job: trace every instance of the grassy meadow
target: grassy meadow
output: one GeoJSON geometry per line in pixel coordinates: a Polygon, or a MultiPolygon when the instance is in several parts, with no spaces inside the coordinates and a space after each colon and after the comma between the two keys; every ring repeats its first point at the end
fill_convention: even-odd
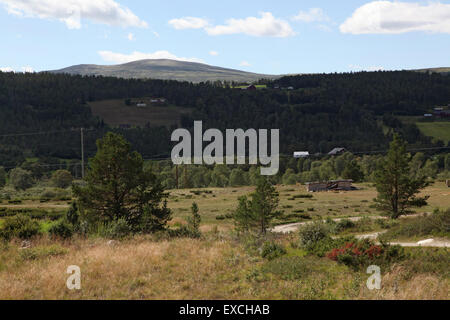
{"type": "Polygon", "coordinates": [[[417,122],[416,124],[417,126],[425,136],[429,136],[440,140],[447,144],[450,140],[450,121],[446,121],[448,122],[417,122]]]}
{"type": "MultiPolygon", "coordinates": [[[[169,238],[163,234],[141,235],[113,241],[96,237],[82,238],[78,236],[70,240],[55,240],[46,235],[31,241],[31,247],[24,249],[22,242],[17,240],[0,244],[0,299],[360,299],[448,299],[450,276],[449,272],[450,256],[447,248],[405,248],[406,258],[382,269],[382,290],[369,291],[365,285],[368,277],[364,270],[356,270],[326,258],[322,258],[309,254],[298,245],[299,237],[297,232],[290,234],[268,234],[268,239],[286,247],[286,254],[270,261],[258,255],[258,248],[253,241],[238,238],[234,232],[232,220],[227,216],[237,207],[237,198],[253,191],[251,187],[237,188],[221,188],[170,190],[169,206],[173,211],[171,226],[184,224],[191,205],[194,201],[198,204],[202,218],[201,239],[169,238]],[[67,275],[66,270],[71,264],[81,267],[82,289],[71,291],[66,288],[67,275]]],[[[373,207],[373,199],[376,195],[375,189],[369,184],[359,184],[359,190],[347,192],[306,193],[304,185],[276,186],[280,196],[280,208],[285,214],[274,223],[279,224],[332,218],[380,215],[373,207]]],[[[63,210],[69,207],[69,201],[54,200],[43,202],[35,195],[23,197],[19,200],[1,202],[0,209],[20,209],[63,210]]],[[[430,195],[429,205],[417,212],[431,212],[436,208],[450,208],[450,189],[441,181],[425,189],[424,193],[430,195]]],[[[354,228],[353,233],[361,233],[379,230],[380,226],[367,221],[354,228]]],[[[40,221],[43,230],[53,223],[44,217],[40,221]]],[[[414,218],[399,219],[399,224],[414,218]]]]}

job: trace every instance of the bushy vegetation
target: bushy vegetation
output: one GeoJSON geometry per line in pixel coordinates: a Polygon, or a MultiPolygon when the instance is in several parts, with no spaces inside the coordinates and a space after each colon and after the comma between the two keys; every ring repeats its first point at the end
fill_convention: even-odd
{"type": "Polygon", "coordinates": [[[72,237],[74,232],[73,227],[71,224],[64,219],[61,220],[55,223],[49,228],[48,232],[51,236],[63,239],[68,239],[72,237]]]}
{"type": "MultiPolygon", "coordinates": [[[[326,156],[295,159],[289,156],[280,156],[280,170],[278,174],[269,178],[272,183],[290,185],[315,181],[324,181],[344,178],[353,180],[357,182],[375,182],[375,173],[382,163],[383,154],[358,156],[348,152],[338,156],[326,156]]],[[[224,165],[188,166],[183,174],[183,179],[179,179],[178,188],[199,188],[245,186],[256,185],[259,175],[259,167],[249,165],[224,165]],[[236,177],[240,177],[239,183],[235,182],[236,177]]],[[[450,154],[428,155],[418,152],[409,158],[411,177],[424,177],[444,179],[450,177],[450,154]]],[[[169,161],[154,161],[149,164],[153,172],[158,173],[164,186],[170,189],[176,188],[176,167],[169,161]]]]}
{"type": "Polygon", "coordinates": [[[56,221],[64,216],[64,211],[60,211],[44,209],[19,208],[6,208],[2,207],[4,208],[0,208],[0,218],[5,217],[13,217],[19,215],[25,215],[33,219],[39,220],[43,220],[47,219],[52,221],[56,221]]]}
{"type": "Polygon", "coordinates": [[[14,238],[25,239],[30,239],[39,234],[40,232],[40,227],[38,223],[34,220],[28,216],[22,215],[15,215],[17,216],[9,217],[5,218],[1,227],[0,228],[0,238],[3,238],[5,240],[9,240],[14,238]]]}
{"type": "Polygon", "coordinates": [[[402,223],[390,229],[385,233],[379,237],[385,241],[389,240],[405,238],[411,238],[432,236],[441,237],[450,237],[450,208],[445,210],[436,210],[431,214],[425,216],[412,218],[408,219],[402,223]]]}
{"type": "Polygon", "coordinates": [[[342,246],[335,247],[325,255],[326,257],[332,260],[346,265],[356,269],[372,265],[385,266],[393,262],[399,261],[404,258],[404,252],[403,248],[399,246],[377,245],[372,241],[367,239],[362,240],[347,242],[342,246]]]}
{"type": "Polygon", "coordinates": [[[54,185],[59,188],[64,188],[62,189],[69,187],[72,183],[73,178],[71,173],[67,170],[58,170],[54,172],[53,171],[51,180],[54,185]]]}
{"type": "Polygon", "coordinates": [[[15,168],[9,172],[9,180],[11,184],[15,189],[20,190],[24,190],[30,188],[33,184],[33,179],[32,175],[30,171],[24,170],[21,168],[15,168]]]}
{"type": "Polygon", "coordinates": [[[332,237],[333,234],[347,228],[351,228],[355,226],[350,220],[343,220],[337,223],[323,222],[318,222],[304,225],[300,228],[299,233],[300,246],[306,249],[308,253],[321,257],[325,257],[356,269],[373,264],[386,265],[404,258],[404,254],[401,247],[397,246],[381,245],[377,245],[372,241],[367,239],[359,240],[351,236],[339,237],[332,237]]]}
{"type": "Polygon", "coordinates": [[[317,243],[322,240],[327,238],[330,234],[330,228],[325,223],[319,222],[313,223],[302,225],[299,231],[300,241],[300,245],[308,249],[312,248],[317,243]]]}
{"type": "Polygon", "coordinates": [[[287,253],[286,249],[281,245],[273,241],[268,241],[263,244],[261,252],[261,256],[266,259],[271,260],[275,259],[284,255],[287,253]]]}

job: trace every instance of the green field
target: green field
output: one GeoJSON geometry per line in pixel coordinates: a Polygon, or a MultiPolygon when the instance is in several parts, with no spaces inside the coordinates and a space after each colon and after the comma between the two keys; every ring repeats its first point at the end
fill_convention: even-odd
{"type": "MultiPolygon", "coordinates": [[[[261,89],[266,89],[267,87],[267,85],[255,85],[256,89],[260,90],[261,89]]],[[[234,89],[244,89],[248,87],[250,85],[243,85],[241,86],[236,86],[232,88],[234,89]]]]}
{"type": "Polygon", "coordinates": [[[163,126],[180,125],[180,119],[181,115],[190,113],[193,109],[173,106],[149,106],[144,108],[135,106],[127,106],[124,100],[120,99],[113,100],[107,100],[92,102],[88,103],[94,116],[97,116],[104,120],[105,123],[111,126],[128,125],[142,127],[150,123],[151,126],[163,126]]]}
{"type": "Polygon", "coordinates": [[[450,142],[450,122],[416,122],[417,127],[419,128],[424,135],[432,137],[440,140],[446,143],[450,142]]]}
{"type": "Polygon", "coordinates": [[[418,121],[424,118],[421,116],[399,116],[398,118],[402,123],[407,124],[415,124],[424,135],[430,137],[443,141],[444,143],[448,143],[450,140],[450,121],[429,121],[426,122],[418,121]]]}

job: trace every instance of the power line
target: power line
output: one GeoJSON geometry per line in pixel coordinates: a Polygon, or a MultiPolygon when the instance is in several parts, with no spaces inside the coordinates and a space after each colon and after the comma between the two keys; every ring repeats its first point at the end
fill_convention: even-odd
{"type": "MultiPolygon", "coordinates": [[[[10,137],[27,136],[38,135],[51,134],[60,133],[73,132],[78,133],[80,129],[71,129],[69,130],[64,130],[50,131],[46,131],[27,133],[20,133],[6,134],[0,135],[0,137],[10,137]]],[[[84,129],[85,133],[87,131],[96,131],[96,129],[84,129]]]]}
{"type": "MultiPolygon", "coordinates": [[[[36,167],[65,167],[76,166],[80,166],[81,164],[81,162],[77,163],[68,163],[50,164],[38,164],[34,166],[36,167]]],[[[13,169],[17,167],[18,166],[13,166],[15,167],[4,167],[4,169],[13,169]]]]}

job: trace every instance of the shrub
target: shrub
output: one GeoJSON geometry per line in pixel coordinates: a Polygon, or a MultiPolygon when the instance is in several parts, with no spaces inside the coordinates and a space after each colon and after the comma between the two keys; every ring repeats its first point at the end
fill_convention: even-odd
{"type": "Polygon", "coordinates": [[[40,199],[43,200],[61,200],[59,201],[72,200],[68,191],[60,188],[55,188],[53,189],[48,189],[44,191],[41,195],[40,199]]]}
{"type": "Polygon", "coordinates": [[[66,214],[66,218],[69,223],[76,228],[78,227],[80,222],[79,219],[79,214],[78,207],[76,202],[72,202],[70,207],[66,214]]]}
{"type": "Polygon", "coordinates": [[[11,184],[15,189],[20,190],[25,190],[31,187],[32,187],[33,183],[32,173],[29,171],[24,170],[21,168],[15,168],[10,171],[9,175],[9,179],[11,184]]]}
{"type": "Polygon", "coordinates": [[[121,218],[120,219],[112,221],[108,223],[101,225],[99,234],[105,238],[122,239],[132,233],[132,230],[125,219],[121,218]]]}
{"type": "Polygon", "coordinates": [[[266,259],[271,260],[275,259],[284,255],[287,253],[286,249],[282,246],[274,242],[270,241],[271,242],[265,242],[263,245],[262,249],[261,256],[266,259]]]}
{"type": "Polygon", "coordinates": [[[176,229],[168,229],[167,232],[170,238],[191,238],[196,239],[201,237],[201,233],[198,231],[194,230],[187,226],[183,225],[176,229]]]}
{"type": "Polygon", "coordinates": [[[299,280],[310,274],[315,271],[316,265],[321,263],[318,258],[311,257],[307,258],[303,258],[296,256],[288,257],[290,256],[285,256],[278,259],[269,261],[264,264],[261,270],[266,273],[271,273],[278,276],[284,280],[299,280]]]}
{"type": "Polygon", "coordinates": [[[348,219],[343,219],[338,222],[336,226],[336,230],[337,232],[341,232],[347,229],[349,229],[355,227],[355,223],[348,219]]]}
{"type": "Polygon", "coordinates": [[[6,240],[9,240],[16,237],[22,239],[29,239],[39,234],[40,230],[39,224],[34,220],[27,216],[23,215],[17,215],[12,217],[7,217],[4,221],[2,228],[0,230],[0,237],[6,240]]]}
{"type": "Polygon", "coordinates": [[[59,188],[63,188],[64,189],[68,187],[72,184],[73,179],[72,175],[69,171],[65,170],[56,170],[52,175],[51,182],[52,180],[53,185],[59,188]]]}
{"type": "Polygon", "coordinates": [[[404,250],[400,246],[376,245],[371,240],[366,239],[359,241],[351,241],[347,242],[342,246],[334,248],[325,256],[330,259],[346,265],[355,269],[372,264],[375,264],[381,266],[404,258],[404,250]]]}
{"type": "Polygon", "coordinates": [[[354,237],[348,236],[350,237],[331,238],[333,237],[328,236],[310,245],[307,249],[308,253],[315,255],[319,257],[325,257],[327,253],[335,248],[342,247],[345,243],[350,242],[355,240],[354,237]]]}
{"type": "Polygon", "coordinates": [[[302,226],[299,231],[300,243],[303,247],[308,248],[315,244],[317,242],[327,237],[330,233],[329,229],[324,223],[320,222],[314,223],[309,223],[302,226]]]}
{"type": "Polygon", "coordinates": [[[57,238],[67,239],[72,237],[73,233],[73,228],[71,224],[64,220],[60,220],[51,226],[49,230],[49,234],[53,237],[59,237],[57,238]]]}
{"type": "Polygon", "coordinates": [[[397,238],[403,238],[427,236],[450,236],[450,209],[443,211],[436,210],[428,216],[413,218],[409,219],[403,223],[393,227],[384,234],[379,237],[384,240],[389,240],[397,238]]]}
{"type": "Polygon", "coordinates": [[[44,247],[28,248],[30,249],[20,251],[20,258],[24,260],[36,260],[45,258],[50,257],[58,256],[66,254],[68,252],[67,249],[61,247],[57,245],[53,245],[48,247],[44,247]]]}

